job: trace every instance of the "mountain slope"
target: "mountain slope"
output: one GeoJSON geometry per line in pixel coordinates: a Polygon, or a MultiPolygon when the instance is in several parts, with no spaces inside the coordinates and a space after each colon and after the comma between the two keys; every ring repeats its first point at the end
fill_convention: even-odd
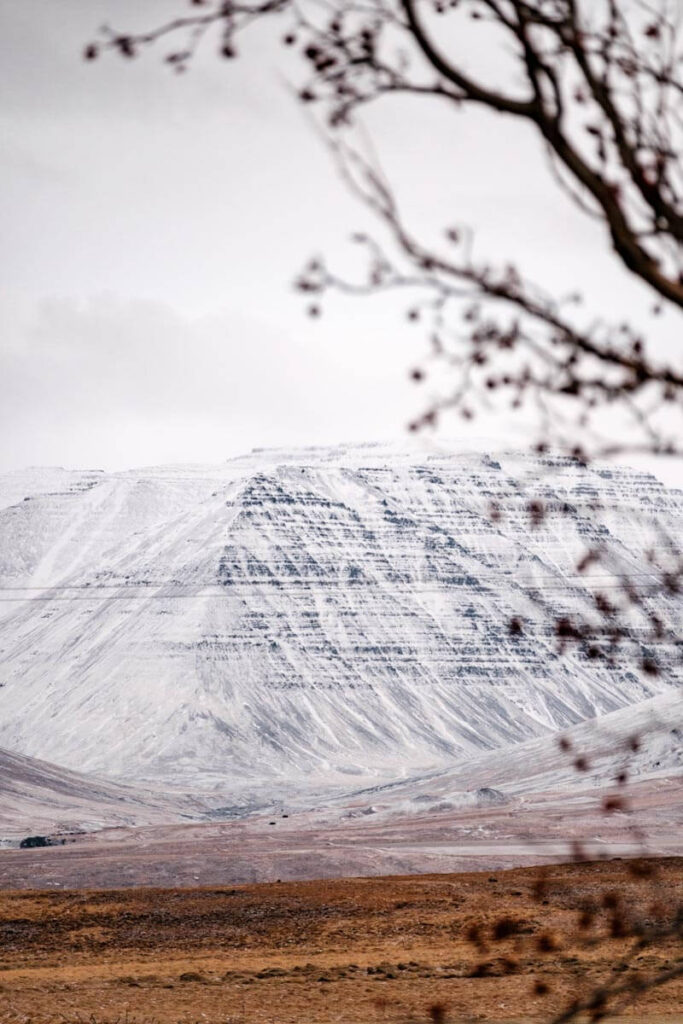
{"type": "MultiPolygon", "coordinates": [[[[551,627],[539,609],[539,595],[557,611],[591,607],[592,597],[574,566],[587,546],[609,540],[631,572],[649,573],[642,552],[656,524],[681,533],[683,499],[644,474],[612,469],[584,469],[567,460],[448,455],[362,446],[253,454],[217,467],[171,467],[118,474],[81,474],[54,493],[41,489],[0,512],[0,565],[4,619],[0,644],[0,744],[75,769],[116,777],[230,786],[267,780],[376,775],[389,778],[531,738],[648,698],[667,687],[662,679],[640,679],[627,665],[609,670],[578,652],[559,658],[551,627]],[[529,495],[562,512],[535,526],[528,512],[529,495]],[[508,634],[510,616],[522,615],[528,624],[521,638],[508,634]],[[492,502],[503,512],[495,522],[489,516],[492,502]]],[[[669,620],[681,612],[674,599],[656,598],[660,615],[669,620]]]]}
{"type": "Polygon", "coordinates": [[[372,788],[360,794],[390,816],[397,814],[421,815],[436,805],[440,810],[483,807],[540,794],[553,794],[561,800],[576,791],[620,792],[627,797],[634,786],[659,780],[678,780],[677,814],[683,814],[683,696],[677,688],[641,703],[574,726],[562,733],[563,747],[559,742],[560,736],[545,736],[532,739],[508,749],[502,758],[499,751],[485,752],[442,770],[372,788]],[[623,772],[623,782],[617,782],[623,772]]]}
{"type": "Polygon", "coordinates": [[[109,827],[146,825],[179,821],[193,816],[200,818],[203,808],[200,801],[181,797],[176,798],[75,773],[46,762],[0,749],[0,836],[5,839],[10,836],[19,838],[31,835],[56,832],[60,834],[109,827]]]}

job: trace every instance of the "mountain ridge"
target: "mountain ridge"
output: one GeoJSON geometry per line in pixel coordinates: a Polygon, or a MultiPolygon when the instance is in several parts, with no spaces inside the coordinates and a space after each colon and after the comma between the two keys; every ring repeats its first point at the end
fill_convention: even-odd
{"type": "MultiPolygon", "coordinates": [[[[26,480],[31,493],[0,511],[0,584],[3,588],[0,695],[0,746],[112,779],[236,788],[261,780],[392,778],[445,764],[469,753],[509,746],[652,697],[666,689],[665,681],[637,676],[628,666],[609,671],[576,652],[559,659],[551,625],[539,610],[539,595],[556,610],[590,608],[591,592],[575,565],[587,545],[609,539],[631,571],[648,578],[643,553],[654,522],[681,532],[683,497],[646,474],[608,467],[581,467],[570,459],[522,457],[513,453],[452,455],[379,446],[255,452],[218,466],[155,467],[114,474],[68,471],[48,480],[26,480]],[[534,495],[550,512],[535,526],[527,506],[534,495]],[[528,623],[523,637],[511,637],[507,623],[516,614],[528,623]]],[[[0,495],[22,491],[15,477],[11,488],[1,479],[0,495]]],[[[656,596],[669,619],[679,606],[656,596]]]]}

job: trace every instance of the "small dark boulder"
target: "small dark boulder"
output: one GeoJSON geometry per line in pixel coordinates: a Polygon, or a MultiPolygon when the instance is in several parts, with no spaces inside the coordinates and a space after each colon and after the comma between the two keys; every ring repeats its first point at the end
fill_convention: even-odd
{"type": "Polygon", "coordinates": [[[508,802],[508,797],[500,791],[490,787],[483,787],[476,790],[476,798],[478,806],[495,805],[501,805],[508,802]]]}
{"type": "Polygon", "coordinates": [[[20,841],[19,847],[25,849],[30,848],[49,847],[53,844],[49,837],[37,835],[29,836],[20,841]]]}

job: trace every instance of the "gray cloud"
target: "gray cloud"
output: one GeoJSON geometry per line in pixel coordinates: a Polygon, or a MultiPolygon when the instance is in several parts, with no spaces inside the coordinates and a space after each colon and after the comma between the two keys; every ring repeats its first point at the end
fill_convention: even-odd
{"type": "MultiPolygon", "coordinates": [[[[7,466],[50,462],[115,466],[172,459],[223,458],[257,444],[273,445],[387,437],[400,433],[412,396],[405,379],[404,363],[385,350],[385,361],[366,366],[362,354],[368,343],[360,331],[329,353],[323,336],[309,330],[306,340],[295,339],[265,323],[234,314],[188,317],[163,304],[104,296],[79,303],[66,300],[47,300],[27,318],[15,311],[13,331],[0,351],[0,428],[6,441],[3,460],[7,466]]],[[[6,322],[13,318],[5,302],[6,322]]]]}
{"type": "MultiPolygon", "coordinates": [[[[59,0],[0,0],[3,153],[0,157],[3,280],[0,395],[4,465],[44,462],[121,465],[178,458],[209,459],[260,444],[399,435],[417,405],[405,371],[424,351],[424,338],[407,330],[396,303],[335,300],[321,323],[309,324],[289,284],[304,260],[321,249],[352,271],[355,266],[344,241],[351,229],[368,227],[369,218],[345,192],[323,147],[282,82],[292,73],[273,37],[262,33],[245,42],[247,61],[221,62],[210,44],[187,76],[173,76],[153,53],[126,64],[113,58],[86,65],[79,56],[83,45],[106,19],[128,27],[159,23],[176,6],[169,0],[59,0]]],[[[646,305],[643,289],[615,269],[600,229],[579,218],[551,181],[533,138],[506,121],[416,103],[409,109],[393,104],[368,115],[384,163],[410,219],[433,237],[446,222],[477,224],[477,251],[499,260],[516,257],[524,270],[556,290],[584,287],[605,313],[640,318],[646,305]],[[405,136],[406,114],[411,114],[412,137],[405,136]]],[[[485,432],[507,443],[511,428],[506,417],[486,424],[485,432]]],[[[496,74],[489,53],[471,55],[496,74]]]]}

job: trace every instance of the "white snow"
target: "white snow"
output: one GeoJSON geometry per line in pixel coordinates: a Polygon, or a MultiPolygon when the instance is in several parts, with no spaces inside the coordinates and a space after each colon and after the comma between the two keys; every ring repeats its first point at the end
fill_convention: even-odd
{"type": "MultiPolygon", "coordinates": [[[[648,699],[676,684],[676,669],[662,648],[663,675],[642,678],[628,660],[611,670],[578,651],[561,657],[539,596],[555,611],[590,610],[593,592],[575,566],[587,547],[607,540],[639,582],[653,578],[643,553],[660,529],[681,536],[683,497],[644,473],[513,455],[443,454],[382,445],[257,452],[218,466],[174,466],[114,473],[37,470],[0,479],[0,746],[82,772],[161,785],[207,786],[225,791],[258,784],[349,783],[407,777],[537,737],[648,699]],[[570,511],[552,513],[535,529],[527,508],[530,497],[570,511]],[[512,637],[507,626],[512,614],[525,618],[524,636],[512,637]],[[502,519],[491,522],[491,503],[501,508],[502,519]]],[[[680,622],[680,598],[651,595],[664,621],[680,622]]],[[[615,577],[597,565],[591,579],[615,594],[615,577]]]]}

